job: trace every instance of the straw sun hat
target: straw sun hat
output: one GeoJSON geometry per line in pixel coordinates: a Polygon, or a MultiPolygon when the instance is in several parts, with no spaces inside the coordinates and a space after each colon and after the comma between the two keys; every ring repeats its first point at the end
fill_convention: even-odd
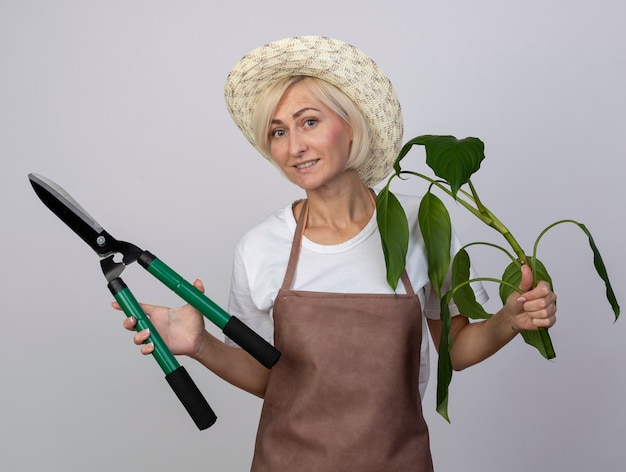
{"type": "MultiPolygon", "coordinates": [[[[371,142],[369,156],[359,174],[366,185],[374,186],[388,176],[402,145],[403,126],[400,106],[395,92],[388,78],[372,59],[356,48],[339,40],[317,36],[303,36],[280,40],[255,49],[241,59],[229,73],[225,86],[225,97],[228,109],[233,119],[250,143],[262,153],[255,141],[252,125],[253,112],[259,94],[275,81],[283,78],[302,75],[320,78],[339,88],[359,107],[368,124],[371,142]]],[[[271,156],[264,155],[269,161],[271,156]]]]}

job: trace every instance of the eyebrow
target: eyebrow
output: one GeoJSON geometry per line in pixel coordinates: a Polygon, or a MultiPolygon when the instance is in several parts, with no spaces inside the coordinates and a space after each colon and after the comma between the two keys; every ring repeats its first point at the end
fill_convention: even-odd
{"type": "MultiPolygon", "coordinates": [[[[316,108],[312,107],[305,107],[295,112],[292,116],[293,118],[297,118],[307,111],[311,110],[320,112],[320,110],[316,108]]],[[[283,124],[282,120],[276,119],[272,119],[270,124],[283,124]]]]}

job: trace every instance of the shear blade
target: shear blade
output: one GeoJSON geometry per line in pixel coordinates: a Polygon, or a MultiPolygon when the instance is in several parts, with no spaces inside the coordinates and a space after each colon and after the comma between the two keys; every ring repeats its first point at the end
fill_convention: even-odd
{"type": "Polygon", "coordinates": [[[103,247],[107,241],[102,239],[103,235],[105,238],[109,236],[104,230],[88,212],[61,187],[54,182],[47,178],[31,172],[29,179],[34,190],[43,203],[95,251],[99,254],[103,255],[109,251],[104,249],[103,247]]]}

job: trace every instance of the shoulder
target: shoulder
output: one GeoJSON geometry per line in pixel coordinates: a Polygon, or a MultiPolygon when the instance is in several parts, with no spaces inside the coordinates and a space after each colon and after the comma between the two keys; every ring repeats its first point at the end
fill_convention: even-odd
{"type": "Polygon", "coordinates": [[[246,323],[251,313],[260,313],[267,314],[272,307],[274,298],[283,280],[289,257],[295,226],[291,204],[271,213],[244,233],[237,243],[235,250],[232,269],[229,309],[246,323]]]}
{"type": "MultiPolygon", "coordinates": [[[[420,237],[419,222],[418,218],[419,208],[423,198],[422,195],[405,194],[397,192],[393,192],[404,210],[411,233],[417,235],[414,237],[420,237]]],[[[453,221],[451,221],[451,226],[453,242],[454,244],[458,237],[455,226],[453,221]]]]}
{"type": "Polygon", "coordinates": [[[422,199],[422,195],[407,194],[392,190],[391,192],[396,198],[399,202],[403,208],[408,217],[409,215],[416,214],[422,199]]]}
{"type": "Polygon", "coordinates": [[[416,195],[397,192],[393,192],[396,197],[404,208],[406,209],[408,208],[416,210],[419,206],[422,196],[420,195],[416,195]]]}
{"type": "Polygon", "coordinates": [[[400,204],[406,216],[408,225],[411,233],[419,233],[418,226],[418,217],[417,219],[420,203],[423,197],[418,195],[408,194],[392,191],[393,194],[400,204]]]}
{"type": "Polygon", "coordinates": [[[267,254],[271,249],[286,243],[291,244],[295,227],[295,221],[293,217],[292,204],[289,204],[271,213],[263,218],[260,222],[253,226],[244,233],[239,240],[236,247],[236,253],[242,256],[246,254],[253,254],[257,257],[267,254]]]}
{"type": "Polygon", "coordinates": [[[420,203],[422,199],[422,196],[399,193],[394,192],[394,194],[400,203],[404,210],[408,220],[410,222],[417,217],[418,212],[420,203]]]}

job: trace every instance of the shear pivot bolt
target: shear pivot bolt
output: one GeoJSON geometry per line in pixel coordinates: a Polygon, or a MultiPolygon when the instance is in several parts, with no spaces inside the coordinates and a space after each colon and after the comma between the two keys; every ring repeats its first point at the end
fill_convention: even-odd
{"type": "Polygon", "coordinates": [[[96,240],[97,245],[102,247],[103,246],[106,244],[106,238],[103,236],[99,236],[96,240]]]}

